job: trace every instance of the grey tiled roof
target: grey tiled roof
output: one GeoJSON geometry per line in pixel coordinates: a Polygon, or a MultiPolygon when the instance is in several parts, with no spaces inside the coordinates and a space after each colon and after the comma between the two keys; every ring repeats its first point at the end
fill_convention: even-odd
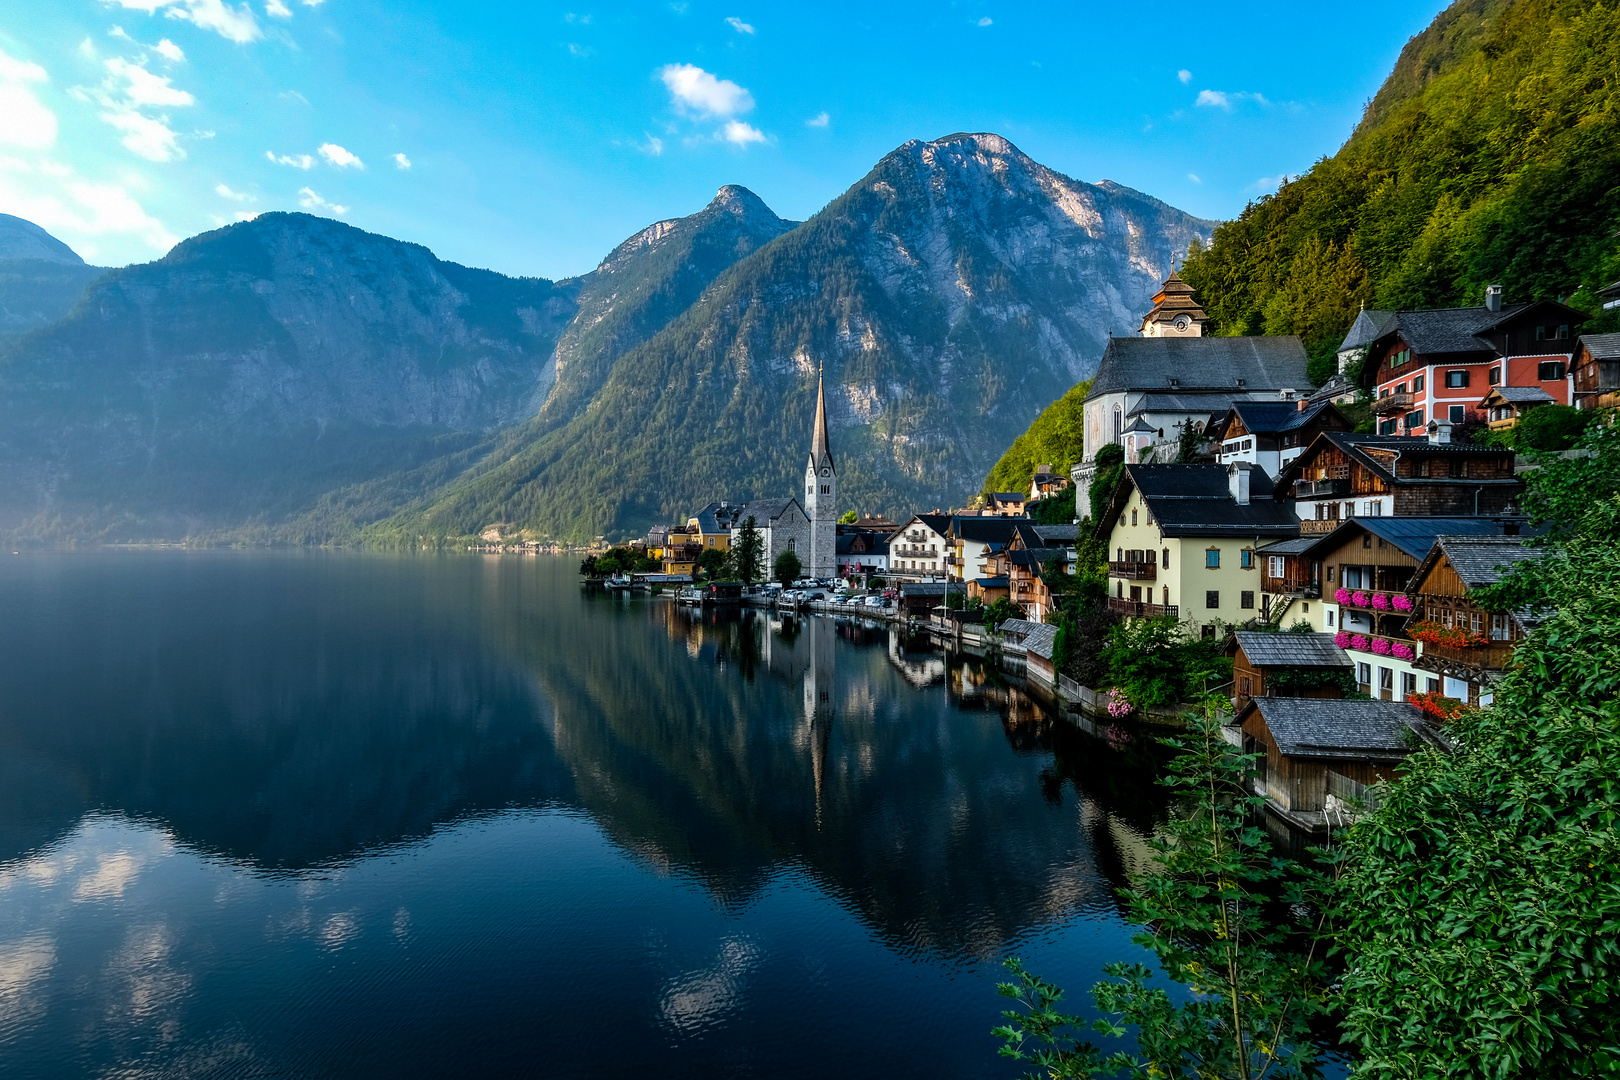
{"type": "Polygon", "coordinates": [[[1111,338],[1100,362],[1088,398],[1126,390],[1173,390],[1172,378],[1180,382],[1180,388],[1225,388],[1248,390],[1306,389],[1312,385],[1306,375],[1307,356],[1298,336],[1277,337],[1111,338]]]}
{"type": "Polygon", "coordinates": [[[1264,720],[1281,753],[1294,757],[1387,760],[1405,757],[1412,727],[1423,723],[1421,712],[1409,704],[1394,701],[1264,697],[1253,699],[1253,705],[1264,720]]]}
{"type": "Polygon", "coordinates": [[[1333,634],[1319,633],[1237,631],[1234,635],[1238,645],[1252,664],[1271,666],[1273,665],[1353,668],[1353,662],[1346,652],[1334,644],[1333,634]]]}
{"type": "Polygon", "coordinates": [[[1395,317],[1396,312],[1373,309],[1362,309],[1358,314],[1345,338],[1338,347],[1338,351],[1365,346],[1386,332],[1395,317]]]}
{"type": "MultiPolygon", "coordinates": [[[[1433,547],[1437,538],[1443,535],[1466,535],[1517,543],[1522,537],[1503,536],[1503,518],[1477,517],[1412,516],[1408,517],[1360,517],[1346,520],[1335,532],[1313,537],[1310,547],[1325,551],[1343,544],[1346,539],[1345,530],[1364,529],[1417,560],[1422,561],[1433,547]]],[[[1519,521],[1522,529],[1527,535],[1531,532],[1522,519],[1506,519],[1519,521]]]]}
{"type": "Polygon", "coordinates": [[[1445,534],[1436,536],[1435,541],[1457,574],[1470,589],[1497,583],[1503,575],[1503,570],[1519,562],[1543,559],[1546,553],[1546,548],[1525,546],[1523,537],[1445,534]]]}
{"type": "Polygon", "coordinates": [[[1485,352],[1495,355],[1495,351],[1490,344],[1476,336],[1529,305],[1504,305],[1499,311],[1492,312],[1483,306],[1406,311],[1397,313],[1392,329],[1397,330],[1404,341],[1419,354],[1449,354],[1485,352]]]}
{"type": "Polygon", "coordinates": [[[1017,618],[1004,620],[998,629],[1002,634],[1026,635],[1030,630],[1043,624],[1017,618]]]}
{"type": "Polygon", "coordinates": [[[779,518],[792,506],[797,507],[796,498],[778,498],[754,500],[736,508],[732,528],[739,528],[748,516],[755,516],[757,526],[762,527],[779,518]]]}
{"type": "Polygon", "coordinates": [[[1173,537],[1231,535],[1286,538],[1299,535],[1299,525],[1288,502],[1272,500],[1272,481],[1262,468],[1251,468],[1250,503],[1241,505],[1231,498],[1226,466],[1206,464],[1135,464],[1125,466],[1130,482],[1140,491],[1163,535],[1173,537]]]}
{"type": "Polygon", "coordinates": [[[975,583],[983,589],[1009,588],[1009,578],[1005,575],[992,577],[983,577],[975,579],[975,583]]]}
{"type": "MultiPolygon", "coordinates": [[[[945,582],[901,582],[900,589],[903,596],[945,596],[947,586],[945,582]]],[[[951,593],[956,594],[964,592],[965,586],[960,582],[950,582],[949,587],[951,593]]]]}
{"type": "Polygon", "coordinates": [[[1234,392],[1231,388],[1193,389],[1145,393],[1127,415],[1134,417],[1151,413],[1198,413],[1217,414],[1237,401],[1276,401],[1276,392],[1234,392]]]}
{"type": "Polygon", "coordinates": [[[1497,397],[1506,402],[1514,404],[1523,404],[1550,403],[1555,399],[1544,390],[1538,387],[1499,386],[1492,389],[1485,398],[1497,397]]]}
{"type": "Polygon", "coordinates": [[[1079,531],[1078,526],[1071,524],[1066,525],[1037,525],[1033,527],[1034,532],[1050,544],[1055,541],[1072,543],[1077,540],[1079,531]]]}
{"type": "Polygon", "coordinates": [[[1279,555],[1300,554],[1307,550],[1322,538],[1317,535],[1311,535],[1276,542],[1256,549],[1256,555],[1279,555]]]}
{"type": "MultiPolygon", "coordinates": [[[[1597,359],[1613,359],[1620,358],[1620,333],[1609,333],[1605,334],[1586,334],[1581,336],[1580,343],[1585,345],[1589,352],[1597,359]]],[[[1615,284],[1620,286],[1620,281],[1615,284]]]]}
{"type": "Polygon", "coordinates": [[[1026,632],[1023,643],[1027,651],[1050,661],[1057,636],[1058,627],[1049,624],[1031,623],[1031,629],[1026,632]]]}
{"type": "Polygon", "coordinates": [[[957,517],[952,520],[951,528],[955,538],[975,542],[1005,544],[1014,534],[1020,519],[1001,517],[957,517]]]}

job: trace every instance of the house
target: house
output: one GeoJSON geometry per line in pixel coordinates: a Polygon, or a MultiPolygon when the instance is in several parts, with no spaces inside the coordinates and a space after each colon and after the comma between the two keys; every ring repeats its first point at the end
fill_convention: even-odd
{"type": "Polygon", "coordinates": [[[1515,517],[1410,517],[1402,518],[1359,518],[1342,524],[1331,535],[1319,536],[1296,557],[1312,565],[1320,587],[1320,602],[1278,596],[1272,609],[1274,621],[1283,622],[1296,616],[1307,619],[1319,630],[1334,634],[1336,643],[1350,653],[1360,691],[1384,700],[1404,700],[1413,693],[1442,692],[1441,680],[1418,661],[1421,645],[1408,634],[1408,625],[1418,608],[1411,594],[1415,573],[1441,535],[1472,535],[1518,543],[1525,521],[1515,517]]]}
{"type": "Polygon", "coordinates": [[[1310,622],[1312,603],[1321,597],[1321,564],[1318,559],[1307,557],[1307,553],[1322,537],[1312,534],[1272,543],[1256,549],[1256,556],[1261,566],[1261,617],[1263,621],[1280,625],[1295,601],[1299,602],[1295,617],[1310,622]]]}
{"type": "Polygon", "coordinates": [[[731,529],[727,545],[735,542],[747,520],[752,518],[761,540],[761,575],[767,579],[771,576],[776,559],[784,552],[793,551],[805,567],[808,576],[808,556],[812,536],[811,520],[795,498],[780,499],[759,499],[737,505],[730,514],[731,529]]]}
{"type": "Polygon", "coordinates": [[[899,588],[898,608],[910,618],[930,619],[935,608],[945,605],[947,593],[965,597],[967,590],[959,583],[948,583],[944,581],[901,581],[899,588]]]}
{"type": "Polygon", "coordinates": [[[852,526],[853,528],[872,531],[887,534],[893,532],[900,527],[894,522],[881,515],[863,515],[859,516],[852,526]]]}
{"type": "Polygon", "coordinates": [[[946,560],[950,553],[948,539],[951,516],[939,513],[915,515],[889,537],[889,571],[892,576],[908,580],[945,579],[948,566],[946,560]]]}
{"type": "Polygon", "coordinates": [[[709,503],[687,519],[687,543],[694,543],[705,549],[728,550],[736,522],[737,506],[727,501],[709,503]]]}
{"type": "Polygon", "coordinates": [[[1026,678],[1049,689],[1055,687],[1057,670],[1062,658],[1053,658],[1058,627],[1035,620],[1023,619],[1007,619],[997,628],[1004,643],[1022,651],[1026,662],[1026,678]]]}
{"type": "Polygon", "coordinates": [[[646,550],[649,557],[655,559],[662,559],[665,548],[669,545],[670,527],[666,526],[655,526],[649,532],[645,541],[646,550]]]}
{"type": "MultiPolygon", "coordinates": [[[[1572,379],[1575,407],[1583,409],[1609,409],[1620,406],[1620,333],[1581,335],[1572,358],[1572,379]]],[[[1620,299],[1604,306],[1611,307],[1620,304],[1620,299]]]]}
{"type": "Polygon", "coordinates": [[[1066,473],[1055,471],[1051,462],[1038,465],[1032,479],[1028,499],[1034,501],[1061,493],[1071,484],[1070,478],[1066,473]]]}
{"type": "Polygon", "coordinates": [[[1343,698],[1353,674],[1354,664],[1348,654],[1335,644],[1333,635],[1313,632],[1236,631],[1227,650],[1233,655],[1234,687],[1233,708],[1241,710],[1252,697],[1273,697],[1343,698]]]}
{"type": "Polygon", "coordinates": [[[1049,572],[1070,573],[1073,556],[1072,548],[1060,539],[1050,541],[1033,526],[1021,525],[1005,547],[1005,559],[1009,599],[1022,607],[1029,619],[1038,623],[1060,606],[1058,599],[1044,577],[1049,572]]]}
{"type": "Polygon", "coordinates": [[[1258,755],[1255,791],[1266,798],[1267,808],[1296,827],[1312,831],[1327,827],[1328,798],[1359,797],[1370,784],[1391,779],[1412,747],[1433,739],[1421,712],[1406,702],[1253,696],[1236,714],[1231,724],[1245,752],[1258,755]]]}
{"type": "Polygon", "coordinates": [[[1311,386],[1306,374],[1307,356],[1298,337],[1204,337],[1202,331],[1204,318],[1191,292],[1172,275],[1143,322],[1145,337],[1109,338],[1083,407],[1083,456],[1071,470],[1078,506],[1088,506],[1097,450],[1111,442],[1125,449],[1127,462],[1139,462],[1147,448],[1173,441],[1184,431],[1202,432],[1214,416],[1225,413],[1235,401],[1292,401],[1311,386]]]}
{"type": "Polygon", "coordinates": [[[994,492],[989,495],[987,512],[996,516],[1007,517],[1021,517],[1025,515],[1026,497],[1022,492],[994,492]]]}
{"type": "Polygon", "coordinates": [[[1342,521],[1355,517],[1501,515],[1519,498],[1523,485],[1514,472],[1514,452],[1501,447],[1450,442],[1449,426],[1437,421],[1424,436],[1393,436],[1324,431],[1303,453],[1284,467],[1277,479],[1278,489],[1291,493],[1303,533],[1329,533],[1342,521]]]}
{"type": "Polygon", "coordinates": [[[1287,502],[1274,500],[1272,482],[1263,469],[1242,462],[1226,466],[1207,464],[1128,465],[1097,528],[1112,556],[1109,562],[1109,608],[1128,616],[1168,615],[1197,624],[1207,636],[1215,634],[1217,625],[1240,623],[1257,617],[1260,586],[1255,549],[1270,541],[1295,538],[1300,529],[1287,502]]]}
{"type": "Polygon", "coordinates": [[[1510,665],[1515,646],[1539,620],[1539,612],[1491,610],[1478,603],[1473,594],[1479,588],[1498,583],[1508,567],[1545,557],[1546,548],[1526,546],[1518,535],[1466,535],[1444,534],[1436,536],[1433,544],[1409,580],[1409,594],[1415,610],[1407,633],[1423,642],[1417,665],[1440,678],[1439,691],[1445,696],[1479,705],[1490,703],[1490,687],[1510,665]]]}
{"type": "Polygon", "coordinates": [[[1381,334],[1369,344],[1359,383],[1373,393],[1379,433],[1390,435],[1422,429],[1430,418],[1455,425],[1477,415],[1482,394],[1495,386],[1539,388],[1561,405],[1573,402],[1568,368],[1574,347],[1573,330],[1589,316],[1553,300],[1503,306],[1500,286],[1489,286],[1484,306],[1397,312],[1381,334]]]}
{"type": "Polygon", "coordinates": [[[887,571],[889,552],[889,532],[862,528],[857,525],[837,525],[836,545],[839,577],[844,578],[865,575],[883,575],[887,571]]]}
{"type": "Polygon", "coordinates": [[[1242,460],[1260,466],[1271,476],[1277,476],[1283,467],[1301,454],[1323,431],[1353,432],[1354,424],[1328,400],[1312,404],[1301,398],[1298,402],[1237,402],[1205,431],[1218,448],[1216,462],[1220,465],[1242,460]]]}
{"type": "Polygon", "coordinates": [[[694,542],[691,542],[683,528],[672,528],[670,532],[670,539],[663,551],[662,562],[662,572],[666,575],[692,575],[695,571],[697,561],[705,548],[694,542]]]}
{"type": "Polygon", "coordinates": [[[950,577],[956,580],[969,580],[986,572],[985,561],[988,552],[1004,550],[1018,530],[1020,524],[1027,524],[1027,520],[998,517],[978,517],[959,515],[951,519],[946,539],[950,550],[946,562],[950,577]]]}
{"type": "Polygon", "coordinates": [[[1535,407],[1553,403],[1555,398],[1539,387],[1498,386],[1493,388],[1477,406],[1485,416],[1490,430],[1503,430],[1515,427],[1526,412],[1535,407]]]}

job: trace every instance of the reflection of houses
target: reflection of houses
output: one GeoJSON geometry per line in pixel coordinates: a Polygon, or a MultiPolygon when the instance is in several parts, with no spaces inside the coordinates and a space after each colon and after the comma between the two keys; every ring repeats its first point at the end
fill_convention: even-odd
{"type": "Polygon", "coordinates": [[[834,717],[836,627],[827,619],[810,619],[804,630],[809,652],[809,661],[805,670],[803,686],[803,718],[801,732],[811,756],[817,826],[820,828],[827,756],[834,717]]]}
{"type": "Polygon", "coordinates": [[[1495,535],[1437,535],[1431,548],[1411,577],[1409,589],[1415,607],[1413,633],[1423,640],[1418,666],[1441,677],[1440,691],[1446,696],[1475,704],[1490,703],[1490,686],[1509,665],[1515,646],[1536,623],[1538,614],[1532,611],[1496,611],[1481,606],[1473,596],[1474,590],[1500,582],[1504,569],[1523,561],[1541,559],[1546,549],[1525,546],[1519,536],[1495,535]]]}
{"type": "Polygon", "coordinates": [[[1239,710],[1253,697],[1287,697],[1342,698],[1354,668],[1351,658],[1335,644],[1333,636],[1325,633],[1238,631],[1233,635],[1234,703],[1239,710]]]}
{"type": "Polygon", "coordinates": [[[898,629],[890,629],[887,655],[890,663],[901,675],[907,683],[915,687],[924,687],[944,680],[947,673],[947,665],[943,654],[936,649],[931,641],[924,640],[921,648],[914,650],[907,648],[907,637],[898,629]]]}
{"type": "Polygon", "coordinates": [[[1294,825],[1319,829],[1326,824],[1324,813],[1329,795],[1342,799],[1360,796],[1367,785],[1390,779],[1416,739],[1429,737],[1421,712],[1405,702],[1273,697],[1254,697],[1236,715],[1232,724],[1240,731],[1243,750],[1259,755],[1255,789],[1266,797],[1268,807],[1294,825]]]}

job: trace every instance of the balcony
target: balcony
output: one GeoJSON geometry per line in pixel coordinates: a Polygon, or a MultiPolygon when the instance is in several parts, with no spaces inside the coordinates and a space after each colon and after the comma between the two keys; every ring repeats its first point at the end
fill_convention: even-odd
{"type": "Polygon", "coordinates": [[[1300,480],[1294,483],[1294,498],[1310,498],[1328,496],[1340,496],[1350,494],[1351,490],[1349,478],[1340,479],[1300,480]]]}
{"type": "Polygon", "coordinates": [[[1334,602],[1346,607],[1375,612],[1411,616],[1417,609],[1404,592],[1363,589],[1337,588],[1332,596],[1334,602]]]}
{"type": "Polygon", "coordinates": [[[1412,662],[1417,657],[1417,644],[1410,640],[1398,637],[1341,630],[1335,634],[1335,644],[1351,652],[1402,661],[1412,662]]]}
{"type": "Polygon", "coordinates": [[[1122,615],[1136,617],[1150,617],[1167,616],[1179,619],[1179,605],[1162,605],[1116,598],[1109,598],[1107,602],[1109,610],[1122,615]]]}
{"type": "Polygon", "coordinates": [[[1381,414],[1410,411],[1414,404],[1414,396],[1411,392],[1393,393],[1374,399],[1372,403],[1372,410],[1376,413],[1381,414]]]}
{"type": "Polygon", "coordinates": [[[1280,579],[1268,577],[1263,579],[1262,588],[1264,592],[1276,595],[1309,599],[1317,599],[1320,595],[1320,585],[1318,579],[1294,575],[1288,575],[1280,579]]]}
{"type": "Polygon", "coordinates": [[[1157,564],[1153,562],[1109,561],[1109,576],[1129,580],[1140,580],[1151,581],[1156,580],[1157,564]]]}
{"type": "Polygon", "coordinates": [[[1305,519],[1300,524],[1301,533],[1307,535],[1318,535],[1330,533],[1342,523],[1339,519],[1305,519]]]}
{"type": "Polygon", "coordinates": [[[1484,645],[1467,648],[1461,648],[1423,643],[1419,665],[1429,670],[1439,670],[1443,667],[1460,667],[1485,671],[1504,671],[1511,661],[1515,643],[1494,640],[1484,645]]]}

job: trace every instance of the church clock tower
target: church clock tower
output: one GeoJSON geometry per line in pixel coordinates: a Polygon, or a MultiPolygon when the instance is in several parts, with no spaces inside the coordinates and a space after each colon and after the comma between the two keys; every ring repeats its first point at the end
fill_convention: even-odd
{"type": "Polygon", "coordinates": [[[804,562],[804,574],[814,578],[832,578],[837,574],[836,537],[838,478],[830,450],[823,383],[818,372],[817,401],[810,453],[806,472],[804,509],[810,523],[809,557],[804,562]]]}

